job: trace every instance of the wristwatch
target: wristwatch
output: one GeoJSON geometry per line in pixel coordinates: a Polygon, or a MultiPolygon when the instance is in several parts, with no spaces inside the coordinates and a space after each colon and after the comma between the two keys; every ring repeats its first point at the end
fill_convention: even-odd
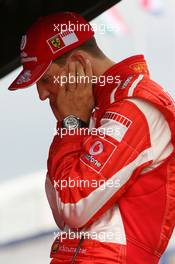
{"type": "Polygon", "coordinates": [[[67,116],[67,117],[63,119],[62,124],[62,128],[65,128],[70,130],[72,129],[83,128],[88,127],[88,124],[83,121],[79,118],[73,115],[71,115],[67,116]]]}

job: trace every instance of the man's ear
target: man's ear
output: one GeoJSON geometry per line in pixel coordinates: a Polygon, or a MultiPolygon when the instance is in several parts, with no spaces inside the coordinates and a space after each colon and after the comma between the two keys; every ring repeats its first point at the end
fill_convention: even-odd
{"type": "Polygon", "coordinates": [[[86,59],[88,59],[88,56],[86,52],[80,51],[79,50],[74,52],[73,52],[70,57],[70,62],[71,60],[74,61],[78,61],[82,64],[83,68],[85,67],[86,63],[86,59]]]}

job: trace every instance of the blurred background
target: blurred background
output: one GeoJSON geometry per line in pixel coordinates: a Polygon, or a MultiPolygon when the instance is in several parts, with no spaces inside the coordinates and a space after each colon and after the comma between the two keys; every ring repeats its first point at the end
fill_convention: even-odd
{"type": "MultiPolygon", "coordinates": [[[[25,262],[27,264],[49,264],[49,251],[57,228],[53,220],[45,195],[44,185],[46,170],[46,165],[49,146],[55,131],[55,120],[49,108],[48,102],[40,102],[36,90],[35,86],[16,92],[9,92],[7,89],[9,85],[22,68],[18,68],[0,80],[0,131],[1,135],[0,140],[0,263],[7,264],[16,263],[21,264],[25,262]]],[[[149,66],[152,78],[164,87],[175,99],[175,25],[174,21],[175,13],[175,0],[124,0],[90,22],[96,32],[96,38],[99,45],[110,58],[117,62],[129,56],[137,54],[144,54],[149,66]]],[[[161,264],[175,264],[175,236],[173,236],[168,248],[161,261],[161,264]]]]}

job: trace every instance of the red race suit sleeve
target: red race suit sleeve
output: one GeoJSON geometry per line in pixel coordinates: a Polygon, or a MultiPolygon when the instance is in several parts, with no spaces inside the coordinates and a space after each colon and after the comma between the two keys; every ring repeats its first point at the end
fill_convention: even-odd
{"type": "Polygon", "coordinates": [[[72,228],[80,228],[89,225],[100,217],[106,211],[113,206],[126,190],[130,187],[143,169],[152,163],[152,150],[150,141],[149,128],[145,116],[133,102],[125,101],[114,103],[105,112],[100,121],[100,125],[95,131],[94,129],[87,135],[81,135],[80,130],[77,130],[76,134],[60,136],[62,135],[56,135],[51,145],[48,162],[48,173],[50,180],[56,191],[56,201],[59,214],[66,224],[72,228]]]}

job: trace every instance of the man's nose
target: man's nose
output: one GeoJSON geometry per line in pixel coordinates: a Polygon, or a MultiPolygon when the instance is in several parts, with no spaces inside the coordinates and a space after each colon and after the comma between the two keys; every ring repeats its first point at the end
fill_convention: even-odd
{"type": "Polygon", "coordinates": [[[50,92],[46,89],[42,87],[39,87],[37,84],[37,89],[40,100],[44,101],[45,100],[49,98],[50,94],[50,92]]]}

